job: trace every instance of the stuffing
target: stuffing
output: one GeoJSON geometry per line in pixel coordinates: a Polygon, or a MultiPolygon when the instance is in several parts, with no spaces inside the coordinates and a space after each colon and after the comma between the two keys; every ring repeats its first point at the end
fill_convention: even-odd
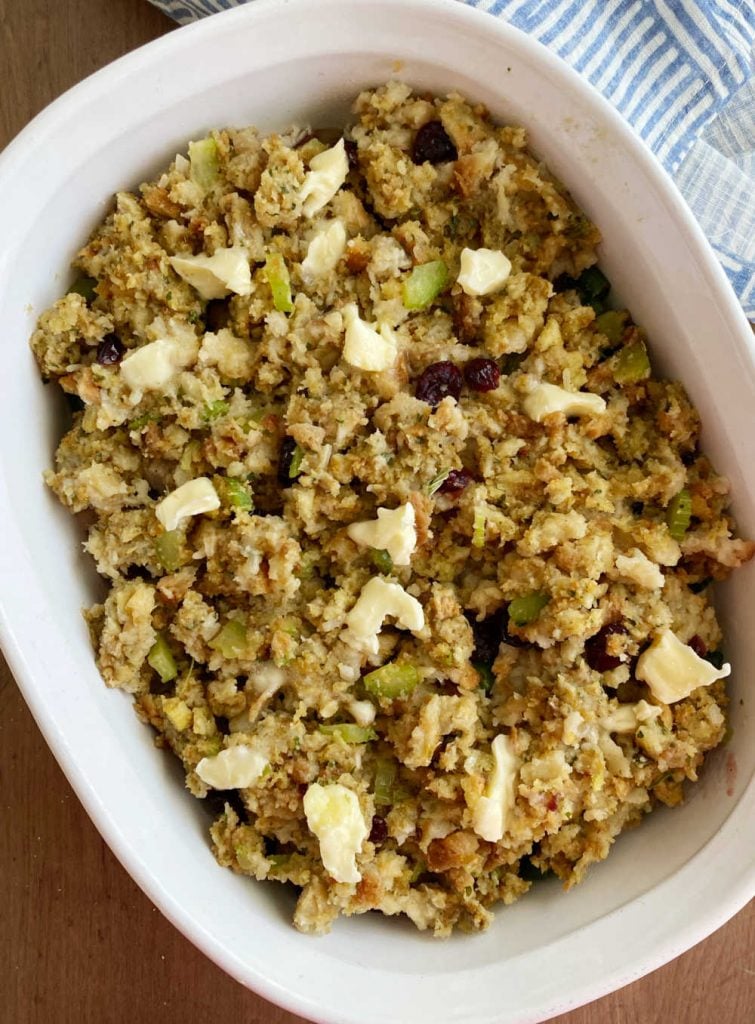
{"type": "Polygon", "coordinates": [[[722,633],[707,589],[753,556],[755,545],[738,537],[727,507],[728,487],[699,450],[700,421],[682,386],[653,376],[645,334],[627,312],[607,308],[610,285],[597,266],[598,232],[528,147],[524,128],[495,124],[485,109],[458,96],[432,97],[395,81],[358,95],[344,136],[297,126],[266,137],[252,127],[213,131],[137,192],[124,192],[75,259],[77,283],[41,317],[30,343],[44,380],[57,380],[76,408],[45,480],[86,531],[84,544],[109,590],[86,614],[104,683],[133,693],[138,714],[182,763],[190,793],[213,804],[212,844],[219,863],[243,875],[297,887],[296,928],[323,934],[341,914],[401,914],[438,936],[486,927],[493,909],[526,895],[535,875],[553,871],[569,888],[657,803],[675,806],[727,729],[722,633]]]}

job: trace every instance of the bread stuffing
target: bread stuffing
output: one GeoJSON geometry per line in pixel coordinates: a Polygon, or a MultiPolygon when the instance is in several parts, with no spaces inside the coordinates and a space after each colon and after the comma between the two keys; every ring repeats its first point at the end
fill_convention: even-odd
{"type": "Polygon", "coordinates": [[[394,81],[358,96],[345,131],[297,125],[267,137],[254,128],[218,130],[190,144],[157,179],[116,196],[113,209],[77,255],[73,287],[41,316],[31,342],[43,379],[56,381],[70,399],[71,420],[45,481],[86,530],[84,545],[108,587],[105,599],[85,612],[105,684],[126,690],[159,744],[181,760],[190,792],[216,809],[210,837],[218,863],[244,875],[297,887],[296,928],[325,933],[340,914],[401,914],[438,936],[485,928],[496,906],[514,902],[549,873],[571,888],[620,835],[660,804],[676,806],[726,732],[728,665],[710,587],[752,557],[755,546],[736,536],[727,487],[699,447],[700,421],[682,385],[653,374],[653,340],[614,300],[598,263],[599,232],[528,147],[523,127],[495,124],[485,109],[456,94],[433,97],[394,81]]]}

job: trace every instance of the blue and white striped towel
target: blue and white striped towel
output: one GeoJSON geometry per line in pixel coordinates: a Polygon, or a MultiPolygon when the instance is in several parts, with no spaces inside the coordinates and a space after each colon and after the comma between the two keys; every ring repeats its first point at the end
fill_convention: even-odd
{"type": "MultiPolygon", "coordinates": [[[[673,177],[715,249],[749,318],[755,319],[755,61],[755,2],[748,0],[462,0],[505,19],[551,48],[606,96],[650,146],[673,177]]],[[[249,0],[150,0],[182,24],[249,0]]]]}

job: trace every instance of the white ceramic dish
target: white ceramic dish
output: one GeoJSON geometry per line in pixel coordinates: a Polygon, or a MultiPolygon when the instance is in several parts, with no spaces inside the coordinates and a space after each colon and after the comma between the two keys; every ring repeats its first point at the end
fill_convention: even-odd
{"type": "Polygon", "coordinates": [[[755,354],[748,326],[711,251],[670,181],[610,107],[553,56],[514,29],[449,0],[262,0],[165,37],[105,69],[64,96],[32,123],[0,158],[0,221],[3,225],[0,284],[4,388],[0,411],[0,589],[3,644],[24,694],[55,755],[105,839],[146,893],[186,935],[229,973],[273,1001],[316,1021],[344,1024],[537,1022],[635,979],[692,946],[736,912],[755,892],[755,720],[750,677],[755,667],[754,570],[740,571],[722,595],[733,676],[733,740],[709,761],[703,780],[683,810],[655,813],[640,829],[621,838],[610,858],[569,896],[547,883],[514,907],[500,912],[488,933],[437,944],[401,922],[368,917],[341,922],[327,938],[301,937],[289,924],[293,898],[278,886],[251,883],[217,867],[209,851],[203,808],[181,788],[179,773],[133,714],[126,696],[106,691],[95,669],[79,607],[90,602],[98,584],[80,549],[75,525],[40,482],[62,427],[62,403],[41,385],[26,343],[37,314],[65,288],[69,258],[104,213],[113,190],[135,184],[160,168],[190,138],[223,123],[282,126],[294,119],[333,124],[359,88],[398,75],[425,89],[457,89],[488,104],[497,116],[528,125],[534,147],[604,231],[603,265],[639,322],[648,327],[661,368],[684,379],[703,416],[706,447],[732,482],[742,531],[755,536],[755,479],[752,475],[751,411],[755,394],[755,354]]]}

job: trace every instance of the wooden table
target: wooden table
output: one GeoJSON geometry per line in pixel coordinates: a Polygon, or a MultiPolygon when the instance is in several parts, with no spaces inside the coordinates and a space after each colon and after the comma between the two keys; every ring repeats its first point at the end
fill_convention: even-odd
{"type": "MultiPolygon", "coordinates": [[[[273,1007],[229,978],[200,954],[159,914],[116,861],[84,813],[44,743],[4,663],[0,662],[0,1013],[0,1024],[181,1024],[210,1020],[249,1024],[293,1024],[300,1019],[273,1007]]],[[[172,28],[174,24],[142,0],[0,0],[0,148],[41,108],[74,83],[111,60],[172,28]]],[[[558,1024],[743,1024],[755,1020],[755,904],[751,904],[724,928],[684,956],[650,976],[598,1002],[558,1018],[558,1024]]]]}

